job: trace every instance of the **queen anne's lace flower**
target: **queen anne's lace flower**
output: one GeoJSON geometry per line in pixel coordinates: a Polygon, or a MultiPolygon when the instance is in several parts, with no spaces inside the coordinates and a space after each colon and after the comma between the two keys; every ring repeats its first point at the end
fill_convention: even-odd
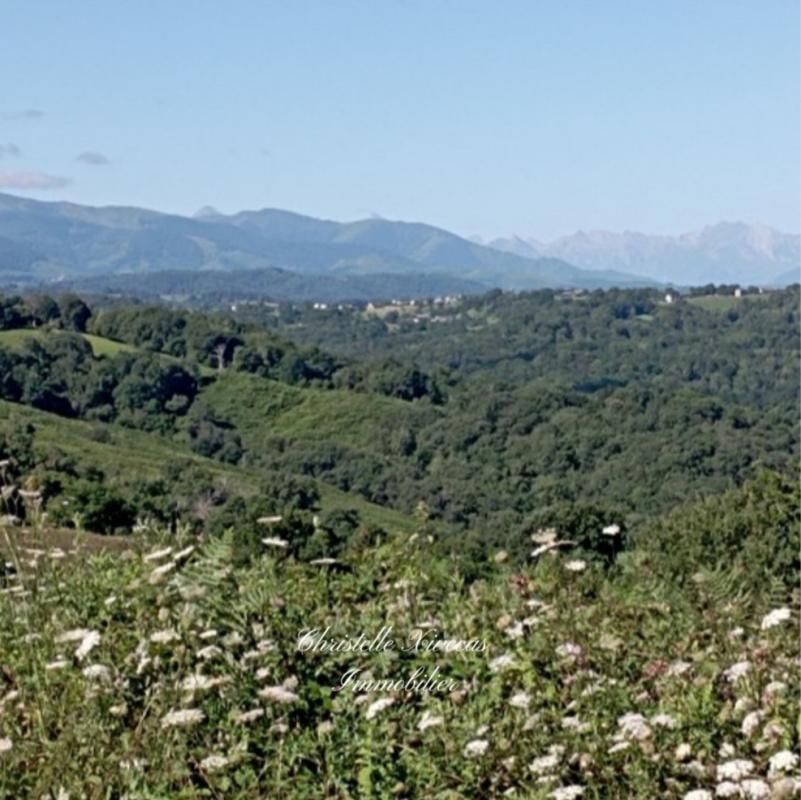
{"type": "Polygon", "coordinates": [[[784,750],[778,752],[769,758],[769,774],[773,774],[792,771],[798,765],[799,759],[797,754],[788,750],[784,750]]]}
{"type": "Polygon", "coordinates": [[[783,607],[778,609],[773,610],[763,617],[760,627],[763,631],[777,626],[791,619],[791,612],[789,608],[783,607]]]}
{"type": "Polygon", "coordinates": [[[394,704],[395,700],[391,697],[383,697],[385,698],[380,698],[369,705],[365,715],[366,719],[372,719],[384,710],[394,704]]]}
{"type": "Polygon", "coordinates": [[[529,770],[535,774],[540,775],[553,772],[558,767],[560,762],[560,758],[558,754],[550,754],[534,759],[529,766],[529,770]]]}
{"type": "Polygon", "coordinates": [[[744,797],[750,800],[764,800],[770,797],[770,788],[766,782],[758,779],[748,779],[742,781],[740,785],[744,797]]]}
{"type": "Polygon", "coordinates": [[[570,786],[560,787],[552,791],[548,796],[554,800],[573,800],[580,797],[584,794],[584,787],[576,785],[568,785],[570,786]]]}
{"type": "Polygon", "coordinates": [[[485,754],[489,746],[489,742],[485,739],[475,739],[468,742],[465,746],[463,752],[464,756],[470,758],[479,757],[485,754]]]}
{"type": "Polygon", "coordinates": [[[96,631],[87,631],[75,652],[75,656],[78,661],[82,660],[101,642],[101,635],[96,631]]]}
{"type": "Polygon", "coordinates": [[[723,672],[723,674],[727,681],[734,683],[740,678],[745,676],[751,670],[751,664],[748,660],[736,663],[723,672]]]}
{"type": "Polygon", "coordinates": [[[718,781],[723,781],[728,780],[735,781],[739,781],[751,774],[754,768],[753,762],[745,759],[735,759],[718,765],[716,772],[718,781]]]}
{"type": "Polygon", "coordinates": [[[444,722],[443,717],[434,715],[431,712],[425,711],[417,725],[419,731],[424,731],[431,727],[441,726],[444,722]]]}
{"type": "Polygon", "coordinates": [[[291,704],[296,702],[300,699],[297,694],[281,686],[272,686],[259,690],[258,695],[263,698],[276,703],[283,704],[291,704]]]}
{"type": "Polygon", "coordinates": [[[219,771],[229,765],[230,760],[224,756],[216,755],[212,755],[200,760],[200,768],[208,772],[219,771]]]}
{"type": "Polygon", "coordinates": [[[248,724],[263,716],[265,712],[263,708],[255,708],[240,713],[235,716],[233,720],[235,724],[248,724]]]}
{"type": "Polygon", "coordinates": [[[170,711],[162,718],[161,725],[162,728],[178,727],[189,727],[197,724],[201,722],[205,719],[205,715],[202,710],[193,708],[170,711]]]}
{"type": "Polygon", "coordinates": [[[518,692],[511,697],[508,702],[511,707],[522,709],[527,709],[531,702],[531,696],[526,692],[518,692]]]}

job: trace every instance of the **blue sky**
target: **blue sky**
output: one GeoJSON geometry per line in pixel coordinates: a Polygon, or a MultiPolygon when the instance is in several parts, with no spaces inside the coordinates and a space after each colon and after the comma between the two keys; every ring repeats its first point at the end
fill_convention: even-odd
{"type": "Polygon", "coordinates": [[[4,2],[0,62],[0,191],[94,204],[140,205],[184,214],[210,203],[225,212],[271,206],[344,220],[373,215],[430,222],[463,234],[552,236],[596,228],[675,234],[724,219],[761,222],[797,233],[800,212],[799,5],[797,0],[668,0],[519,0],[380,0],[315,2],[98,0],[4,2]]]}

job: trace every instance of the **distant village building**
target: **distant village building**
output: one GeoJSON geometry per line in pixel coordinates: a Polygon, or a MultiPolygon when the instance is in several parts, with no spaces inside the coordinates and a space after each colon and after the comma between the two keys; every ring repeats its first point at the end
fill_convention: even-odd
{"type": "Polygon", "coordinates": [[[734,292],[734,296],[738,298],[742,297],[742,290],[740,287],[736,287],[734,292]]]}
{"type": "Polygon", "coordinates": [[[665,302],[668,304],[672,304],[674,301],[674,297],[672,293],[667,293],[665,296],[665,302]]]}

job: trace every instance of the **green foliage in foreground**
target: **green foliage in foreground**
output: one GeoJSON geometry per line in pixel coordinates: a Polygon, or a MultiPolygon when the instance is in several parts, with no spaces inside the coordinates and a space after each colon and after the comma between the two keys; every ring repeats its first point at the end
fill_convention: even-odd
{"type": "Polygon", "coordinates": [[[576,797],[557,790],[581,786],[584,798],[680,798],[698,788],[714,792],[730,762],[744,759],[741,779],[779,786],[784,775],[774,755],[798,748],[797,596],[763,578],[772,557],[752,541],[776,524],[789,532],[797,509],[792,492],[766,478],[729,500],[749,506],[755,524],[743,533],[742,550],[750,554],[752,593],[727,580],[725,558],[695,525],[710,521],[702,507],[673,520],[675,565],[689,557],[715,574],[686,590],[670,573],[655,576],[644,564],[668,556],[642,542],[617,578],[568,554],[549,555],[520,571],[498,558],[482,580],[466,583],[454,562],[436,557],[427,535],[401,535],[347,550],[340,565],[317,564],[297,559],[275,542],[246,564],[235,564],[235,533],[181,551],[183,540],[160,552],[157,539],[135,540],[155,552],[68,562],[49,553],[16,552],[20,574],[0,596],[0,647],[4,682],[0,688],[0,798],[55,797],[61,789],[79,798],[415,798],[576,797]],[[300,652],[296,644],[301,630],[330,628],[328,639],[375,637],[387,625],[401,646],[382,652],[300,652]],[[361,679],[405,679],[420,667],[429,676],[435,667],[456,686],[427,694],[394,687],[334,692],[347,669],[361,669],[361,679]],[[487,649],[446,651],[413,645],[447,639],[484,642],[487,649]],[[196,721],[176,712],[194,710],[196,721]]]}

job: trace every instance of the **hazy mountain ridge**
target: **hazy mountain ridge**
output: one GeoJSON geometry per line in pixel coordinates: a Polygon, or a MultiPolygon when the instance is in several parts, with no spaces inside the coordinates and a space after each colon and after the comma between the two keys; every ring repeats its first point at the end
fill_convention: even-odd
{"type": "Polygon", "coordinates": [[[278,210],[245,211],[226,216],[206,206],[193,218],[130,207],[93,207],[61,202],[42,202],[4,194],[0,196],[0,272],[6,280],[34,282],[62,278],[74,279],[118,273],[137,273],[179,270],[260,270],[275,268],[313,277],[318,283],[331,275],[408,275],[411,282],[418,283],[421,272],[479,284],[483,288],[530,289],[548,287],[601,288],[611,286],[644,285],[650,281],[629,275],[582,270],[556,258],[526,258],[471,242],[444,230],[427,225],[374,219],[341,223],[278,210]]]}
{"type": "Polygon", "coordinates": [[[612,233],[605,231],[580,232],[545,243],[532,238],[515,237],[490,241],[490,246],[527,258],[552,257],[564,259],[585,269],[613,269],[636,273],[658,281],[687,285],[713,283],[730,283],[780,285],[797,281],[801,259],[801,236],[781,232],[764,225],[751,225],[740,222],[722,222],[679,236],[648,235],[636,232],[612,233]]]}

